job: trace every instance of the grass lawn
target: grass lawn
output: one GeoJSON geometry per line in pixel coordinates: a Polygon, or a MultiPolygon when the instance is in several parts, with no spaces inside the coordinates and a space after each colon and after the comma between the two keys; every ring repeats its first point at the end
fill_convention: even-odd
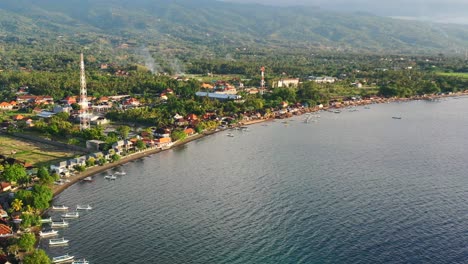
{"type": "Polygon", "coordinates": [[[443,76],[456,77],[464,79],[468,79],[468,73],[451,72],[447,73],[448,72],[439,72],[436,74],[443,76]]]}
{"type": "Polygon", "coordinates": [[[36,166],[47,166],[54,163],[74,157],[77,153],[72,152],[67,150],[63,150],[57,147],[49,145],[21,139],[14,139],[16,138],[0,135],[0,154],[13,157],[19,160],[28,162],[36,166]]]}

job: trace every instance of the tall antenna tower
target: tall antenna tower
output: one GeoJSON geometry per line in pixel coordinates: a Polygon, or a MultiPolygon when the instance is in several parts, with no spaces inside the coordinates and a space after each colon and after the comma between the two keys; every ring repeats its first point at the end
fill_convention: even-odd
{"type": "Polygon", "coordinates": [[[85,71],[84,58],[83,53],[81,53],[80,58],[80,68],[81,72],[80,75],[80,104],[81,108],[80,121],[80,130],[88,129],[90,126],[88,111],[88,104],[87,95],[86,80],[85,71]]]}

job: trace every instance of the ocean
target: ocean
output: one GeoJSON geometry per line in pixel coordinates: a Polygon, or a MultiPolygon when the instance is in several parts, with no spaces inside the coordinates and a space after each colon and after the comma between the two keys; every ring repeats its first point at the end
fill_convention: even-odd
{"type": "MultiPolygon", "coordinates": [[[[248,131],[236,130],[221,132],[170,150],[138,160],[94,176],[94,182],[77,183],[56,197],[53,204],[64,204],[74,208],[78,204],[90,204],[94,210],[80,212],[80,218],[69,221],[71,226],[60,230],[60,236],[70,240],[67,247],[48,247],[48,239],[42,239],[40,246],[52,257],[68,253],[76,258],[85,258],[93,264],[138,263],[176,264],[181,263],[262,263],[468,263],[468,97],[442,99],[438,102],[418,101],[373,105],[335,113],[323,112],[312,115],[307,124],[306,115],[249,126],[248,131]],[[118,171],[127,173],[109,181],[103,177],[118,171]]],[[[51,212],[53,219],[60,219],[60,212],[51,212]]]]}

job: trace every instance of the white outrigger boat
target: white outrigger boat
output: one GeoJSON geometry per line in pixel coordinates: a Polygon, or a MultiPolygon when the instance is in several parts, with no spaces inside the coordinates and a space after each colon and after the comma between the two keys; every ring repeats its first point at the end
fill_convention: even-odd
{"type": "Polygon", "coordinates": [[[68,244],[69,240],[67,240],[62,237],[62,238],[53,239],[49,239],[49,245],[57,246],[60,245],[64,245],[68,244]]]}
{"type": "Polygon", "coordinates": [[[89,261],[88,261],[84,259],[80,259],[80,260],[73,261],[72,264],[89,264],[89,261]]]}
{"type": "Polygon", "coordinates": [[[56,205],[58,206],[53,205],[52,208],[52,210],[58,210],[65,211],[69,209],[69,207],[64,205],[56,205]]]}
{"type": "Polygon", "coordinates": [[[113,173],[117,175],[122,175],[122,176],[127,174],[125,173],[127,172],[120,171],[113,173]]]}
{"type": "Polygon", "coordinates": [[[45,218],[40,220],[41,223],[51,223],[52,221],[51,217],[47,218],[45,218]]]}
{"type": "Polygon", "coordinates": [[[118,178],[114,175],[107,175],[103,178],[111,180],[115,180],[118,178]]]}
{"type": "Polygon", "coordinates": [[[66,262],[73,261],[74,257],[75,256],[71,256],[67,254],[65,255],[54,257],[52,258],[52,262],[55,263],[61,263],[66,262]]]}
{"type": "Polygon", "coordinates": [[[79,213],[77,212],[68,212],[66,213],[61,215],[62,218],[77,218],[79,217],[79,213]]]}
{"type": "Polygon", "coordinates": [[[63,220],[60,222],[53,222],[51,223],[51,227],[68,227],[69,223],[63,220]]]}
{"type": "Polygon", "coordinates": [[[76,210],[92,210],[92,207],[89,205],[77,205],[76,210]]]}
{"type": "Polygon", "coordinates": [[[48,237],[55,236],[59,233],[58,232],[57,230],[49,230],[47,231],[40,231],[39,234],[40,237],[48,237]]]}

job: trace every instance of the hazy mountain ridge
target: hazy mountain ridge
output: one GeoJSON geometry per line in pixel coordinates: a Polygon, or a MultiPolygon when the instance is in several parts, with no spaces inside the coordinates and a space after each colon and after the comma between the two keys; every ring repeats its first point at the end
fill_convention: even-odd
{"type": "Polygon", "coordinates": [[[272,7],[249,4],[237,4],[206,0],[197,1],[181,0],[172,1],[156,0],[99,0],[89,1],[69,0],[65,1],[53,0],[42,0],[38,3],[32,0],[5,0],[0,3],[0,33],[9,36],[46,38],[58,35],[95,34],[105,37],[120,36],[140,42],[161,42],[169,41],[175,46],[196,47],[213,49],[220,46],[233,47],[257,45],[268,48],[289,48],[306,47],[312,49],[317,49],[380,52],[387,52],[391,53],[428,51],[435,52],[454,52],[468,46],[468,26],[434,24],[364,15],[348,15],[324,11],[311,7],[272,7]]]}

